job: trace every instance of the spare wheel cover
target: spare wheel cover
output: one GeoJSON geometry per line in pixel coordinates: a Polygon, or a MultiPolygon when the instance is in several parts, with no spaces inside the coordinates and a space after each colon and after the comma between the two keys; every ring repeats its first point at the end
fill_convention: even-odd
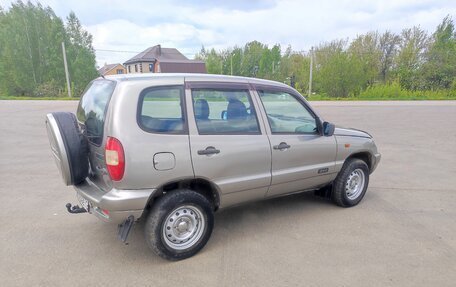
{"type": "Polygon", "coordinates": [[[64,182],[67,186],[72,184],[72,179],[69,160],[64,141],[57,122],[52,113],[46,114],[46,127],[49,140],[53,157],[64,182]]]}
{"type": "Polygon", "coordinates": [[[57,112],[47,116],[47,125],[52,151],[63,180],[66,185],[72,185],[77,184],[85,180],[89,172],[88,153],[88,143],[86,138],[81,132],[76,117],[73,113],[65,112],[57,112]]]}

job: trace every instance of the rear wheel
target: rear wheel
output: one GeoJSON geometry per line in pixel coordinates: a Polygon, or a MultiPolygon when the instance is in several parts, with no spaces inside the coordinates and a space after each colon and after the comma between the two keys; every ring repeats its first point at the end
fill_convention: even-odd
{"type": "Polygon", "coordinates": [[[180,260],[190,257],[194,255],[205,246],[210,237],[213,227],[214,219],[212,205],[203,195],[190,190],[179,190],[166,194],[156,200],[147,218],[145,228],[145,238],[148,245],[155,253],[164,258],[170,260],[180,260]]]}
{"type": "Polygon", "coordinates": [[[332,196],[332,200],[338,205],[344,207],[349,207],[357,205],[361,201],[365,194],[369,183],[369,169],[366,163],[362,160],[353,158],[346,161],[342,169],[333,183],[332,196]]]}

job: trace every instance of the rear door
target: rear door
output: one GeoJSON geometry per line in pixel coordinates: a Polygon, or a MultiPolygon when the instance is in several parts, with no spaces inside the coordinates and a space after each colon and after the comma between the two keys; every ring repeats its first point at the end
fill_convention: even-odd
{"type": "Polygon", "coordinates": [[[291,192],[312,188],[328,182],[335,178],[336,142],[334,136],[328,137],[320,135],[317,129],[316,116],[299,94],[295,94],[290,90],[271,89],[266,88],[257,89],[260,99],[267,117],[272,153],[272,182],[267,196],[274,196],[291,192]]]}
{"type": "Polygon", "coordinates": [[[221,208],[246,201],[263,198],[267,192],[271,179],[271,151],[269,141],[265,131],[264,125],[258,118],[257,113],[258,107],[254,103],[248,84],[187,83],[186,93],[190,135],[191,154],[195,176],[208,179],[218,187],[221,197],[221,208]]]}
{"type": "Polygon", "coordinates": [[[95,80],[89,84],[82,96],[77,111],[77,118],[84,135],[87,137],[89,144],[89,159],[91,170],[89,178],[104,190],[109,189],[109,185],[110,179],[106,172],[106,167],[104,157],[104,144],[103,140],[106,114],[107,112],[110,100],[116,86],[116,82],[111,80],[99,79],[100,80],[95,80]]]}

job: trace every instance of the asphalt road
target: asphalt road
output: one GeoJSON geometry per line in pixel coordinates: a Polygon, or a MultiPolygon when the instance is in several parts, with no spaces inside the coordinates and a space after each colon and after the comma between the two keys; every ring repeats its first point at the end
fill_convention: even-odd
{"type": "Polygon", "coordinates": [[[116,239],[116,226],[104,223],[90,215],[71,215],[64,210],[67,202],[76,202],[74,189],[63,185],[51,156],[44,125],[44,114],[53,111],[75,111],[76,102],[40,101],[0,101],[0,286],[7,286],[251,286],[456,286],[456,102],[373,102],[369,103],[349,102],[317,102],[312,104],[325,119],[346,127],[354,127],[369,131],[374,137],[383,156],[380,166],[371,177],[370,187],[363,201],[355,208],[343,209],[307,193],[245,205],[217,213],[213,235],[206,247],[195,257],[179,262],[169,262],[161,259],[148,250],[143,238],[143,225],[136,225],[129,239],[130,245],[124,245],[116,239]]]}

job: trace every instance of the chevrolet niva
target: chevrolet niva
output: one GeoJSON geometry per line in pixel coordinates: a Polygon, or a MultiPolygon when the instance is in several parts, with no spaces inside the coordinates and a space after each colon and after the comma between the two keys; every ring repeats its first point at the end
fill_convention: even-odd
{"type": "Polygon", "coordinates": [[[105,221],[119,224],[118,237],[125,242],[133,224],[140,218],[145,220],[145,238],[148,245],[154,252],[166,259],[173,260],[188,258],[202,249],[209,239],[214,225],[214,212],[220,209],[251,201],[276,197],[298,192],[312,191],[330,198],[338,206],[349,207],[359,204],[366,192],[370,174],[376,169],[381,157],[371,135],[363,131],[336,127],[322,118],[296,90],[282,83],[251,78],[195,74],[150,74],[146,75],[123,75],[100,77],[90,83],[81,98],[76,113],[58,112],[47,114],[45,121],[52,153],[65,184],[74,186],[80,206],[66,205],[70,213],[90,212],[105,221]]]}

